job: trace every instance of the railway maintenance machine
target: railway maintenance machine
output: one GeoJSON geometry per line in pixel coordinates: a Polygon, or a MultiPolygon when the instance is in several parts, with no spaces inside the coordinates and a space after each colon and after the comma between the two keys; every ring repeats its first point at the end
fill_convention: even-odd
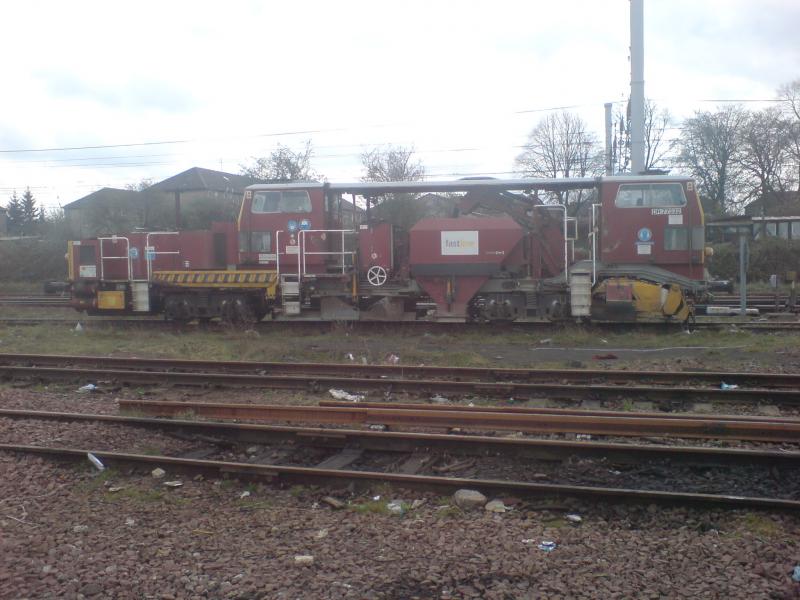
{"type": "Polygon", "coordinates": [[[431,182],[259,184],[246,188],[236,223],[215,223],[205,231],[138,231],[69,242],[67,258],[73,307],[94,314],[162,314],[171,321],[221,319],[244,323],[267,319],[470,321],[474,322],[577,319],[601,321],[686,320],[708,293],[703,213],[693,180],[675,176],[618,176],[614,177],[547,179],[469,179],[431,182]],[[452,206],[448,216],[423,218],[405,230],[379,218],[381,202],[418,202],[421,194],[441,206],[452,206]],[[585,200],[577,214],[571,214],[561,198],[579,193],[585,200]]]}

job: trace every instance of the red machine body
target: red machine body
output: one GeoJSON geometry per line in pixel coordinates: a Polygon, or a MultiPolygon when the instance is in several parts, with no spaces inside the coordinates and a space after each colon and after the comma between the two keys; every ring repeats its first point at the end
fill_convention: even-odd
{"type": "Polygon", "coordinates": [[[459,218],[424,219],[410,229],[410,270],[416,281],[439,306],[445,307],[444,317],[465,317],[469,301],[491,276],[519,274],[524,265],[522,243],[524,232],[521,226],[508,217],[463,217],[459,218]]]}
{"type": "MultiPolygon", "coordinates": [[[[651,298],[659,296],[659,286],[680,298],[699,297],[705,288],[703,215],[693,182],[687,178],[647,176],[582,179],[457,180],[452,182],[326,183],[263,184],[247,187],[236,223],[215,223],[205,231],[135,232],[70,242],[68,258],[74,305],[77,309],[160,312],[173,319],[220,317],[245,320],[269,315],[275,319],[315,313],[322,319],[401,319],[492,320],[588,318],[596,314],[633,314],[644,310],[634,295],[633,282],[651,298]],[[462,194],[451,218],[424,218],[405,231],[375,217],[375,208],[387,194],[441,193],[462,194]],[[572,190],[583,190],[591,199],[580,214],[569,216],[564,205],[543,203],[538,194],[550,194],[551,201],[572,190]],[[589,234],[580,240],[578,230],[589,234]]],[[[679,310],[664,308],[667,318],[679,310]]]]}

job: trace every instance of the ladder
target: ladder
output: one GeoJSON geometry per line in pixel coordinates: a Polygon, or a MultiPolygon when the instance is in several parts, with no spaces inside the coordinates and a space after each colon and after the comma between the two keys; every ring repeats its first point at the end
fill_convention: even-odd
{"type": "Polygon", "coordinates": [[[280,278],[281,304],[284,314],[289,315],[299,315],[301,311],[301,300],[299,276],[295,274],[289,274],[281,273],[280,278]]]}

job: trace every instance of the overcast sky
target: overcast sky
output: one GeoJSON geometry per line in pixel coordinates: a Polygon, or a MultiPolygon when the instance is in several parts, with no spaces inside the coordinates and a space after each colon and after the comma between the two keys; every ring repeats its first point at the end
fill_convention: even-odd
{"type": "MultiPolygon", "coordinates": [[[[27,186],[48,206],[63,205],[104,186],[119,187],[147,178],[159,180],[194,166],[235,172],[252,157],[267,155],[278,142],[296,148],[310,138],[315,148],[314,168],[333,182],[360,178],[359,155],[366,146],[390,143],[415,146],[432,179],[475,174],[508,175],[530,129],[553,107],[569,106],[602,134],[604,101],[624,102],[629,90],[628,0],[492,1],[320,2],[162,2],[78,2],[12,2],[0,4],[3,91],[0,101],[0,204],[27,186]],[[61,148],[121,146],[67,150],[61,148]]],[[[800,2],[794,0],[645,0],[645,93],[680,118],[715,107],[713,100],[758,100],[774,98],[777,86],[800,77],[800,46],[796,39],[800,2]]]]}

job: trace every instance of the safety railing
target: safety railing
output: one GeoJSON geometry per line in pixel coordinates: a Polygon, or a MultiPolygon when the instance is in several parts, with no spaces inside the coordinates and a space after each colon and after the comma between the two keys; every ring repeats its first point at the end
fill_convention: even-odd
{"type": "Polygon", "coordinates": [[[180,255],[180,251],[157,251],[154,245],[151,245],[151,236],[179,235],[179,232],[175,231],[176,232],[147,232],[145,240],[145,255],[147,270],[147,279],[149,282],[152,278],[152,265],[155,259],[160,255],[180,255]]]}
{"type": "Polygon", "coordinates": [[[349,255],[355,258],[356,253],[355,250],[349,251],[345,250],[345,236],[357,234],[357,230],[348,230],[341,229],[337,230],[300,230],[298,241],[300,256],[298,262],[298,278],[307,273],[306,268],[306,255],[318,255],[337,256],[341,257],[341,270],[342,274],[346,273],[347,267],[345,257],[349,255]],[[309,234],[341,234],[341,251],[336,251],[332,250],[326,251],[310,251],[306,250],[306,236],[309,234]]]}
{"type": "Polygon", "coordinates": [[[127,237],[114,235],[109,237],[101,237],[97,238],[99,243],[99,249],[100,279],[101,281],[105,279],[105,261],[112,260],[125,260],[127,263],[127,279],[132,280],[132,266],[130,252],[130,241],[127,237]],[[103,241],[110,241],[115,244],[120,241],[125,241],[125,255],[113,256],[104,256],[103,249],[104,245],[103,241]]]}

